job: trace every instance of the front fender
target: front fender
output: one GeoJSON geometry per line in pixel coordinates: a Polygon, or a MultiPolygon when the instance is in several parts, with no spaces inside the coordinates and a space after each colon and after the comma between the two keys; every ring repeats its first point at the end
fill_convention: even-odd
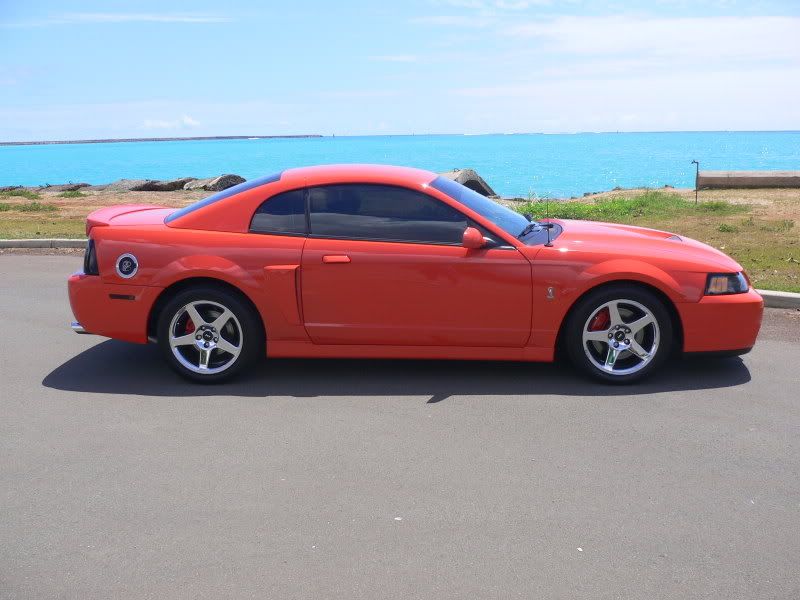
{"type": "Polygon", "coordinates": [[[569,311],[584,294],[601,285],[614,282],[634,282],[650,286],[660,291],[676,305],[688,302],[696,302],[702,295],[706,275],[699,273],[681,273],[679,278],[651,263],[634,258],[612,258],[597,262],[587,255],[580,255],[575,252],[565,253],[541,252],[534,264],[534,306],[532,346],[555,347],[559,331],[569,311]]]}
{"type": "Polygon", "coordinates": [[[689,282],[679,283],[673,276],[662,269],[650,263],[635,259],[613,259],[592,265],[581,272],[578,278],[577,298],[588,290],[602,284],[620,280],[625,281],[634,281],[646,284],[658,289],[670,298],[675,303],[697,300],[702,294],[702,286],[699,290],[689,282]]]}

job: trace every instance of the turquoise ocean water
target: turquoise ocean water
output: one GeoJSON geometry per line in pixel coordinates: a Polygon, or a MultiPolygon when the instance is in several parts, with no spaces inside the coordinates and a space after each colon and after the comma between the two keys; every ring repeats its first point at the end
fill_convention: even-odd
{"type": "Polygon", "coordinates": [[[678,132],[674,133],[640,133],[386,136],[117,143],[22,146],[0,146],[0,185],[37,185],[71,182],[105,183],[122,178],[168,179],[188,176],[201,177],[234,172],[248,179],[291,167],[328,163],[377,163],[413,166],[439,172],[462,166],[476,169],[501,196],[569,197],[616,187],[659,186],[694,187],[694,167],[689,161],[699,159],[702,170],[800,169],[800,132],[678,132]]]}

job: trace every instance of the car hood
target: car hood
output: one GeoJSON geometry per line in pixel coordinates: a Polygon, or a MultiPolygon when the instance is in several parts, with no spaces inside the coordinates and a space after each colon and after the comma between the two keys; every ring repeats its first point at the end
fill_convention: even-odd
{"type": "Polygon", "coordinates": [[[669,232],[635,226],[589,221],[557,220],[564,230],[557,240],[557,245],[575,251],[593,252],[628,258],[635,257],[652,260],[665,259],[686,263],[695,269],[712,270],[723,272],[737,272],[742,270],[741,265],[719,250],[701,242],[669,232]]]}

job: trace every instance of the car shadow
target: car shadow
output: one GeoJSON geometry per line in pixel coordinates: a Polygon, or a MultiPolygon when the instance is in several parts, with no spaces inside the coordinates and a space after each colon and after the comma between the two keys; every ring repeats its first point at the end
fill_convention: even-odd
{"type": "Polygon", "coordinates": [[[428,403],[437,403],[456,395],[531,395],[606,396],[647,394],[671,391],[713,389],[741,385],[751,380],[750,372],[740,358],[675,360],[667,364],[661,372],[641,383],[624,386],[609,385],[590,380],[563,364],[484,361],[402,360],[270,359],[232,382],[211,385],[195,384],[184,380],[168,368],[156,347],[107,340],[90,348],[59,366],[47,375],[41,383],[46,387],[70,392],[163,396],[216,396],[223,395],[249,397],[406,396],[425,396],[428,403]]]}

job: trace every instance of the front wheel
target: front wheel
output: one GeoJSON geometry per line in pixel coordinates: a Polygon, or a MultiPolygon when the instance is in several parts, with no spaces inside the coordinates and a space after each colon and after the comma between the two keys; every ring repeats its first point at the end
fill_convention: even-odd
{"type": "Polygon", "coordinates": [[[644,378],[660,367],[670,352],[673,340],[672,323],[669,313],[661,300],[654,294],[644,289],[633,286],[614,286],[593,292],[580,301],[571,314],[564,337],[568,353],[573,363],[581,370],[604,381],[616,383],[628,383],[644,378]]]}
{"type": "Polygon", "coordinates": [[[159,347],[171,367],[186,378],[200,382],[218,382],[230,378],[255,361],[264,350],[263,331],[254,310],[234,293],[210,287],[206,288],[192,288],[178,294],[167,302],[160,314],[157,327],[159,347]]]}

